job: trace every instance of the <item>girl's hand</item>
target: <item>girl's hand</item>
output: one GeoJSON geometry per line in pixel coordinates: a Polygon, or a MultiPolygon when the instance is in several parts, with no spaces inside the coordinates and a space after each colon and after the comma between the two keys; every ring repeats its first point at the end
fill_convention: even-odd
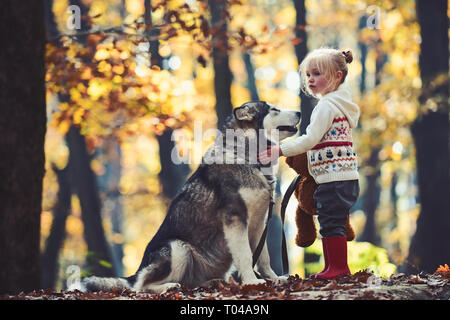
{"type": "Polygon", "coordinates": [[[263,151],[258,154],[258,159],[262,164],[266,164],[278,159],[279,157],[283,155],[282,152],[281,148],[277,145],[273,146],[270,146],[266,149],[268,150],[263,151]]]}

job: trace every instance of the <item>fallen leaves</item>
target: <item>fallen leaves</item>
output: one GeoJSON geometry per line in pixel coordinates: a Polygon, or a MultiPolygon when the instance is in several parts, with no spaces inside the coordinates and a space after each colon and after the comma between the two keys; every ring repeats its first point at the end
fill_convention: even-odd
{"type": "Polygon", "coordinates": [[[437,267],[436,273],[447,279],[450,279],[450,269],[448,265],[446,263],[444,266],[440,265],[438,269],[437,267]]]}
{"type": "Polygon", "coordinates": [[[213,280],[201,287],[193,288],[182,287],[172,289],[160,294],[156,294],[127,290],[115,290],[111,292],[94,292],[66,291],[56,292],[52,290],[36,290],[29,293],[22,293],[13,296],[7,295],[0,295],[0,300],[139,300],[271,300],[342,300],[346,299],[359,300],[393,300],[416,299],[447,299],[450,295],[450,279],[445,277],[448,266],[443,266],[441,270],[431,274],[421,273],[417,275],[394,274],[389,278],[378,278],[371,272],[367,270],[359,271],[354,274],[329,281],[309,278],[303,279],[296,275],[289,276],[286,282],[278,283],[267,279],[265,283],[246,285],[242,285],[231,278],[227,281],[221,280],[213,280]]]}
{"type": "Polygon", "coordinates": [[[418,284],[422,284],[426,282],[424,280],[419,277],[421,276],[415,275],[412,276],[408,279],[409,283],[418,284]]]}

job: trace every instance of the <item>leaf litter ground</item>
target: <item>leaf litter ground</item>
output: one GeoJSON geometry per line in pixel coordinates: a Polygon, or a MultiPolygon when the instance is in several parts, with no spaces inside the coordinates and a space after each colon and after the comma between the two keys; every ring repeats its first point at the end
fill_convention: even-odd
{"type": "Polygon", "coordinates": [[[69,291],[37,290],[27,293],[21,293],[17,295],[0,295],[0,299],[5,300],[237,300],[384,300],[450,300],[450,272],[436,272],[432,274],[421,273],[416,275],[395,274],[388,278],[380,278],[365,269],[352,275],[329,281],[309,278],[301,279],[298,275],[290,276],[286,282],[280,284],[270,281],[261,284],[251,285],[241,285],[232,279],[227,282],[220,280],[211,281],[205,286],[190,289],[182,286],[160,294],[155,294],[125,290],[109,292],[91,292],[69,291]]]}

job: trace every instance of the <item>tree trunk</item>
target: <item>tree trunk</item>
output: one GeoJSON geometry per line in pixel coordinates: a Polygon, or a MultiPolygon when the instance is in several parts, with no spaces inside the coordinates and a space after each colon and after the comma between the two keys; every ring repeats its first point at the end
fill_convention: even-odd
{"type": "Polygon", "coordinates": [[[211,24],[213,28],[219,26],[220,26],[218,32],[212,35],[213,50],[212,54],[215,74],[214,77],[214,84],[216,100],[217,128],[221,129],[225,123],[227,118],[232,112],[231,92],[232,74],[229,65],[228,47],[227,22],[224,13],[227,9],[227,0],[208,0],[211,14],[211,24]]]}
{"type": "MultiPolygon", "coordinates": [[[[161,170],[159,174],[159,178],[162,186],[163,195],[169,199],[174,198],[183,185],[190,170],[189,165],[183,163],[175,164],[171,157],[172,151],[175,147],[175,143],[172,139],[173,129],[167,127],[161,135],[156,136],[159,146],[159,150],[161,170]]],[[[157,66],[162,70],[163,69],[162,58],[159,52],[159,39],[150,41],[150,64],[157,66]]],[[[145,20],[148,36],[155,36],[159,34],[159,30],[153,27],[151,12],[151,0],[145,0],[145,20]]]]}
{"type": "MultiPolygon", "coordinates": [[[[306,26],[306,13],[305,0],[293,0],[296,11],[296,37],[303,40],[295,46],[295,52],[299,66],[305,58],[308,52],[306,26]]],[[[300,100],[301,121],[300,126],[300,135],[306,134],[306,129],[310,123],[311,114],[316,103],[316,99],[307,95],[301,89],[299,94],[300,100]]],[[[319,257],[316,253],[310,253],[307,248],[304,254],[304,263],[306,265],[312,262],[316,262],[319,257]]],[[[305,267],[305,274],[308,275],[308,271],[305,267]]]]}
{"type": "MultiPolygon", "coordinates": [[[[378,246],[380,240],[376,228],[375,215],[379,204],[381,189],[379,178],[381,174],[380,167],[379,153],[381,150],[381,146],[375,146],[372,151],[369,159],[367,165],[370,169],[370,173],[366,176],[367,186],[365,193],[362,197],[363,207],[366,217],[366,222],[362,233],[358,240],[361,241],[366,241],[378,246]]],[[[375,80],[375,87],[381,83],[381,77],[382,71],[387,60],[387,55],[381,50],[381,41],[379,38],[375,45],[376,57],[375,80]]]]}
{"type": "Polygon", "coordinates": [[[398,224],[398,213],[397,206],[398,198],[396,188],[397,188],[398,180],[399,175],[397,171],[394,171],[393,175],[392,173],[390,192],[390,196],[392,207],[392,217],[396,220],[392,222],[392,228],[398,224]]]}
{"type": "Polygon", "coordinates": [[[428,101],[434,101],[438,110],[423,110],[411,126],[416,152],[417,173],[421,210],[417,222],[416,232],[411,241],[406,271],[411,272],[417,269],[432,272],[441,264],[449,263],[450,257],[449,235],[450,231],[449,196],[449,134],[448,73],[449,69],[448,56],[448,48],[449,44],[448,33],[449,24],[447,15],[448,5],[446,0],[427,1],[418,0],[416,9],[421,31],[421,52],[419,58],[419,64],[422,82],[422,92],[419,101],[422,106],[426,106],[428,101]]]}
{"type": "Polygon", "coordinates": [[[46,128],[45,75],[44,57],[45,53],[45,34],[43,1],[19,1],[5,0],[0,2],[1,21],[0,30],[0,38],[2,45],[0,60],[0,106],[1,110],[0,125],[0,175],[1,179],[0,190],[0,292],[16,293],[22,291],[29,291],[39,287],[40,273],[40,257],[39,253],[42,186],[45,169],[44,143],[46,128]]]}
{"type": "Polygon", "coordinates": [[[41,286],[43,289],[54,288],[57,279],[58,271],[58,255],[65,238],[65,231],[66,221],[71,209],[71,192],[69,172],[69,164],[64,169],[60,170],[53,166],[53,169],[56,174],[59,187],[57,198],[57,202],[53,211],[53,219],[49,236],[47,237],[45,248],[41,258],[42,268],[41,273],[42,277],[41,282],[41,286]]]}
{"type": "MultiPolygon", "coordinates": [[[[359,88],[361,94],[365,93],[366,89],[366,74],[367,72],[366,63],[368,52],[368,47],[364,42],[360,41],[358,41],[358,46],[360,50],[361,54],[360,58],[361,68],[361,75],[359,88]]],[[[360,34],[360,38],[361,36],[361,32],[366,26],[366,22],[368,18],[366,14],[360,18],[359,23],[359,27],[358,27],[360,34]]]]}
{"type": "MultiPolygon", "coordinates": [[[[293,0],[296,11],[296,37],[302,39],[302,40],[299,44],[295,45],[295,51],[297,59],[299,66],[306,56],[308,52],[307,44],[306,21],[306,13],[305,0],[293,0]]],[[[306,134],[306,129],[310,122],[310,117],[313,109],[316,103],[316,100],[310,96],[307,95],[301,90],[299,94],[300,98],[301,124],[300,125],[300,134],[306,134]]]]}
{"type": "MultiPolygon", "coordinates": [[[[100,188],[106,196],[105,203],[105,207],[107,211],[107,215],[111,222],[113,235],[122,235],[122,225],[123,217],[122,198],[119,190],[119,186],[122,172],[121,167],[121,147],[115,138],[107,138],[104,142],[103,150],[102,151],[106,157],[105,169],[105,174],[98,178],[100,188]]],[[[114,265],[116,266],[118,275],[123,275],[123,270],[124,268],[122,260],[124,255],[121,241],[113,243],[112,248],[114,261],[114,265]]]]}
{"type": "Polygon", "coordinates": [[[366,220],[363,231],[359,237],[358,236],[358,241],[364,241],[369,242],[376,245],[379,241],[376,230],[375,215],[378,205],[380,197],[381,189],[379,182],[379,178],[381,173],[379,166],[379,156],[380,148],[378,147],[371,151],[370,157],[366,166],[370,169],[370,173],[366,175],[367,187],[362,200],[363,204],[363,208],[366,218],[366,220]]]}
{"type": "Polygon", "coordinates": [[[188,164],[181,163],[177,164],[172,161],[171,153],[175,146],[174,142],[171,138],[173,133],[173,129],[167,128],[161,136],[156,136],[158,141],[159,147],[159,153],[160,157],[161,169],[159,176],[163,189],[162,188],[163,193],[166,197],[170,199],[174,198],[181,189],[183,185],[190,170],[188,164]]]}
{"type": "Polygon", "coordinates": [[[124,24],[124,20],[126,19],[128,13],[127,12],[126,4],[126,0],[121,0],[120,9],[119,9],[121,20],[122,18],[122,25],[124,24]]]}
{"type": "Polygon", "coordinates": [[[58,30],[57,25],[55,21],[53,10],[53,0],[44,0],[44,6],[45,20],[47,40],[52,38],[58,34],[58,30]]]}
{"type": "MultiPolygon", "coordinates": [[[[88,249],[87,260],[89,271],[98,276],[117,276],[117,269],[114,263],[111,249],[106,239],[102,223],[101,210],[101,201],[100,199],[97,178],[90,165],[91,157],[88,153],[84,136],[80,134],[79,128],[72,126],[66,135],[66,141],[70,151],[69,160],[71,172],[71,180],[72,186],[78,197],[80,202],[85,239],[88,249]]],[[[80,32],[89,30],[90,19],[88,15],[90,9],[80,0],[69,0],[70,4],[80,7],[81,21],[80,32]]],[[[87,35],[77,36],[77,41],[85,44],[87,35]]]]}
{"type": "Polygon", "coordinates": [[[90,165],[91,158],[87,151],[85,139],[80,133],[78,128],[72,126],[66,136],[67,143],[70,151],[69,160],[71,171],[71,179],[75,190],[79,198],[82,214],[82,219],[84,227],[84,235],[88,248],[88,254],[87,258],[89,267],[91,272],[98,276],[116,276],[116,271],[113,262],[112,255],[103,230],[101,215],[101,205],[96,177],[90,165]]]}
{"type": "Polygon", "coordinates": [[[244,61],[248,77],[247,85],[250,92],[251,100],[254,101],[259,101],[259,96],[258,91],[256,85],[254,73],[254,68],[252,63],[250,54],[246,53],[245,52],[242,56],[242,57],[244,61]]]}

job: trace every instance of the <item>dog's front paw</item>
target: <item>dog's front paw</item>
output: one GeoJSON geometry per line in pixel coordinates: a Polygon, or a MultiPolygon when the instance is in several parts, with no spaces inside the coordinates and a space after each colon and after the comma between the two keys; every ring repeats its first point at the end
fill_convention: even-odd
{"type": "Polygon", "coordinates": [[[181,284],[179,283],[166,283],[161,285],[160,289],[162,293],[165,293],[170,290],[175,289],[181,288],[181,284]]]}
{"type": "Polygon", "coordinates": [[[263,278],[271,280],[276,280],[278,277],[274,271],[270,268],[261,269],[261,268],[257,270],[263,278]]]}
{"type": "Polygon", "coordinates": [[[288,281],[288,276],[279,276],[275,279],[273,279],[275,283],[276,284],[278,285],[287,283],[288,281]]]}

